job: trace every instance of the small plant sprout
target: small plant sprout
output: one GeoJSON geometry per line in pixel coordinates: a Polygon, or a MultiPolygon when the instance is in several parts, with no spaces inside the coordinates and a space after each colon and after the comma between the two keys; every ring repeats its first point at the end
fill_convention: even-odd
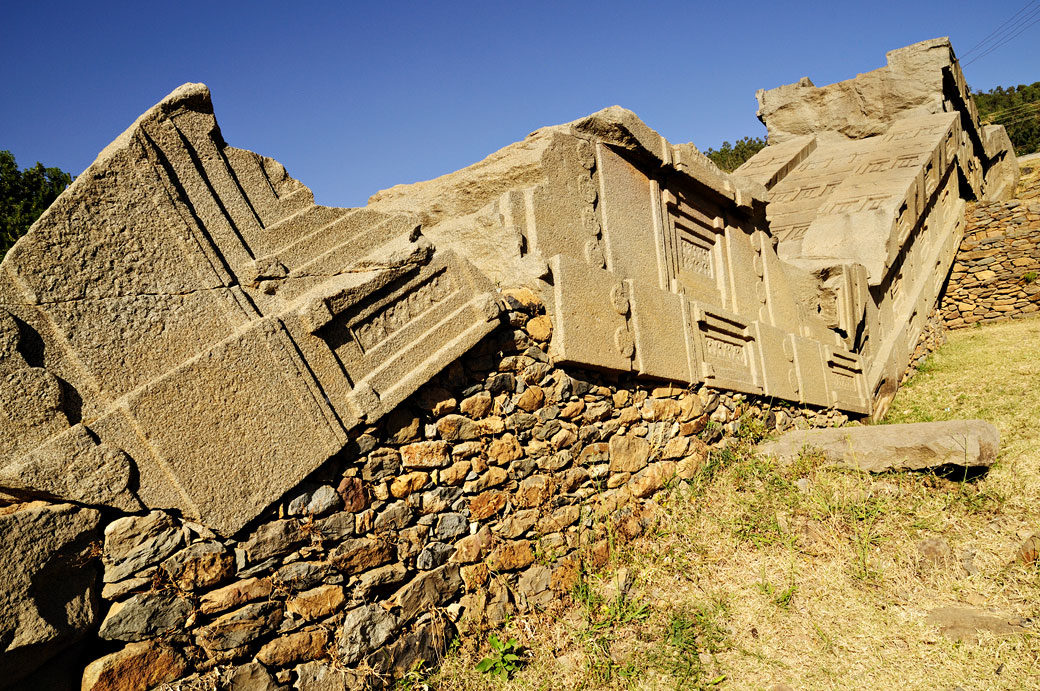
{"type": "Polygon", "coordinates": [[[522,658],[523,650],[516,639],[511,638],[504,642],[492,633],[489,637],[489,643],[492,649],[491,654],[480,661],[476,667],[477,671],[493,676],[505,681],[522,666],[522,658]]]}

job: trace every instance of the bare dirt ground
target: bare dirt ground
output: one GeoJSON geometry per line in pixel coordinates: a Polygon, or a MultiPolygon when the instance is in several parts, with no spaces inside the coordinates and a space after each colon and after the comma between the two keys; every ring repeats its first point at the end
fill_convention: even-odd
{"type": "Polygon", "coordinates": [[[1002,452],[989,474],[973,479],[914,473],[872,475],[826,467],[810,456],[785,467],[753,453],[761,426],[749,419],[742,443],[713,453],[695,481],[678,483],[658,495],[659,519],[656,529],[631,544],[617,546],[606,569],[583,577],[567,601],[550,611],[511,620],[499,636],[516,639],[522,659],[497,666],[510,668],[507,682],[477,671],[478,661],[492,653],[486,631],[469,631],[432,678],[417,670],[400,688],[473,689],[1014,689],[1040,689],[1040,643],[1033,620],[1040,621],[1040,567],[1019,557],[1023,542],[1040,526],[1040,318],[956,332],[898,394],[886,422],[982,418],[995,424],[1002,434],[1002,452]],[[968,626],[946,630],[929,614],[941,608],[968,626]]]}

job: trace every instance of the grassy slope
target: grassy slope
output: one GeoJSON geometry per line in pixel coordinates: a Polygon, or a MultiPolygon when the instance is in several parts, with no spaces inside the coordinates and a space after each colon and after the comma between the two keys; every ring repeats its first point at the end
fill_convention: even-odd
{"type": "Polygon", "coordinates": [[[473,669],[488,648],[483,632],[471,632],[429,684],[438,689],[696,689],[770,689],[781,682],[797,689],[1009,689],[1040,688],[1040,641],[1036,636],[982,637],[978,645],[952,642],[924,621],[929,608],[945,605],[969,606],[1023,617],[1040,617],[1040,569],[1012,563],[1021,540],[1040,525],[1040,476],[1037,471],[1040,374],[1040,319],[957,332],[896,397],[889,422],[980,417],[999,426],[1003,440],[1001,458],[986,478],[965,484],[920,474],[869,475],[823,468],[811,458],[785,468],[757,458],[746,444],[716,456],[699,478],[659,494],[661,517],[656,532],[618,550],[601,576],[589,576],[575,592],[574,604],[561,603],[555,611],[516,618],[505,629],[530,650],[530,662],[508,682],[493,681],[473,669]],[[618,568],[629,568],[637,577],[628,597],[605,601],[595,594],[618,568]],[[917,544],[928,538],[941,538],[953,549],[950,561],[933,566],[922,559],[917,544]]]}

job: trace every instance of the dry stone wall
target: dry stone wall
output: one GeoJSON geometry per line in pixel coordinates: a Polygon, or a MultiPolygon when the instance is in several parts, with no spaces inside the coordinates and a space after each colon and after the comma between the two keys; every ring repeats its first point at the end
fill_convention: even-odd
{"type": "Polygon", "coordinates": [[[671,144],[628,110],[614,106],[573,122],[539,130],[466,169],[426,182],[383,190],[360,209],[325,208],[276,161],[225,143],[206,86],[186,83],[148,111],[107,147],[6,256],[0,268],[0,500],[4,547],[23,556],[0,565],[6,603],[18,614],[0,626],[0,686],[78,667],[43,663],[57,654],[88,656],[85,689],[146,688],[185,677],[238,687],[312,689],[377,686],[421,659],[436,659],[456,628],[468,621],[496,623],[516,608],[547,607],[585,565],[603,561],[605,527],[633,536],[653,517],[650,496],[666,482],[694,474],[712,445],[740,433],[743,418],[771,428],[882,414],[923,332],[963,232],[964,197],[1003,198],[1019,175],[1002,128],[981,125],[948,39],[937,39],[889,53],[887,67],[819,90],[807,80],[758,95],[772,143],[732,176],[720,171],[690,144],[671,144]],[[845,412],[791,413],[799,404],[845,412]],[[90,632],[79,653],[60,651],[90,632]],[[100,552],[102,588],[92,583],[100,552]]]}
{"type": "Polygon", "coordinates": [[[113,519],[104,529],[100,628],[83,677],[83,690],[222,688],[277,689],[379,688],[406,674],[420,659],[434,665],[457,632],[476,625],[496,625],[515,612],[550,608],[570,591],[581,571],[602,565],[609,556],[608,532],[616,539],[633,539],[655,521],[654,493],[668,483],[694,477],[710,454],[751,431],[841,424],[849,419],[842,412],[769,405],[744,394],[653,385],[556,366],[546,353],[553,325],[532,292],[518,291],[505,296],[509,310],[499,329],[375,425],[363,426],[341,452],[241,532],[227,539],[175,513],[159,511],[113,519]]]}
{"type": "Polygon", "coordinates": [[[1040,201],[1016,199],[1003,202],[979,202],[967,211],[967,231],[960,247],[942,299],[941,309],[947,328],[960,328],[977,323],[986,323],[1031,315],[1040,310],[1040,201]]]}

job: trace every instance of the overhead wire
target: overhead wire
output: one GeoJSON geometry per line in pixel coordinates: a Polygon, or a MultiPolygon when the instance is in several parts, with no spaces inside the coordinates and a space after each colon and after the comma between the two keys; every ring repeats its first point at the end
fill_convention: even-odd
{"type": "Polygon", "coordinates": [[[999,48],[1005,45],[1031,27],[1040,22],[1040,7],[1022,19],[1023,22],[1028,21],[1030,22],[1019,27],[1014,27],[1016,30],[1011,33],[1007,33],[997,42],[961,66],[967,66],[988,55],[999,48]]]}
{"type": "Polygon", "coordinates": [[[995,123],[1005,127],[1005,128],[1019,123],[1035,120],[1037,115],[1035,114],[1029,116],[1023,117],[1009,122],[995,123]]]}
{"type": "Polygon", "coordinates": [[[1037,0],[1031,0],[1008,19],[1006,20],[983,39],[970,48],[962,54],[962,59],[979,49],[998,33],[1004,29],[1009,24],[1016,20],[1021,13],[1037,2],[1037,0]]]}
{"type": "Polygon", "coordinates": [[[1016,117],[1032,109],[1040,108],[1040,101],[1025,103],[1014,106],[989,113],[984,116],[985,119],[991,121],[1001,118],[1008,117],[1016,117]]]}

